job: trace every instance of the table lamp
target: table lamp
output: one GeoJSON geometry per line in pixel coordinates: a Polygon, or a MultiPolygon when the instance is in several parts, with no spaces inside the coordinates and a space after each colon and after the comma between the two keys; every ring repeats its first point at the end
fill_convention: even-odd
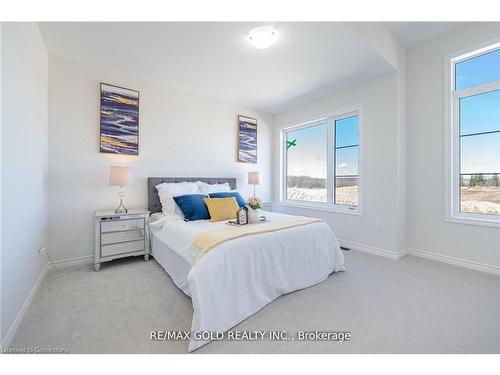
{"type": "Polygon", "coordinates": [[[120,186],[119,196],[120,198],[120,202],[119,207],[115,209],[115,214],[121,214],[129,212],[125,207],[123,203],[124,198],[125,194],[124,186],[130,185],[132,181],[132,171],[130,168],[119,166],[111,166],[110,171],[110,185],[115,186],[120,186]]]}
{"type": "Polygon", "coordinates": [[[260,176],[259,172],[248,172],[248,184],[250,185],[254,185],[254,192],[253,196],[255,199],[256,191],[256,185],[259,185],[260,183],[260,176]]]}

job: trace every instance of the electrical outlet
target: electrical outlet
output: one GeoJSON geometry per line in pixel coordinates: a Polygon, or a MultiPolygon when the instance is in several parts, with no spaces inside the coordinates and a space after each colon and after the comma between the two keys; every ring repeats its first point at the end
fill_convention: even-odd
{"type": "Polygon", "coordinates": [[[376,231],[380,232],[381,230],[382,232],[383,226],[382,222],[378,221],[377,223],[376,221],[376,231]]]}
{"type": "Polygon", "coordinates": [[[38,249],[38,253],[40,254],[43,253],[47,251],[46,247],[41,247],[38,249]]]}

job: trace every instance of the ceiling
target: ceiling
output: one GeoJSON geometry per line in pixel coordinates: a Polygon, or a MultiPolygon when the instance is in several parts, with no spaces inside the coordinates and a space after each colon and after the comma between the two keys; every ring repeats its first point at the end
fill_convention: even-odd
{"type": "MultiPolygon", "coordinates": [[[[345,24],[337,22],[319,23],[285,23],[179,22],[145,23],[137,22],[103,23],[89,22],[40,23],[40,29],[49,52],[56,55],[123,73],[139,79],[207,97],[238,104],[248,108],[270,113],[277,113],[342,88],[361,83],[387,73],[394,69],[350,28],[345,24]],[[259,50],[252,46],[246,38],[249,30],[265,24],[273,26],[278,30],[279,39],[274,46],[266,50],[259,50]]],[[[444,23],[387,23],[388,28],[402,44],[408,46],[458,26],[444,23]]]]}
{"type": "Polygon", "coordinates": [[[385,25],[403,47],[410,48],[420,43],[443,34],[467,23],[464,22],[386,22],[385,25]]]}
{"type": "Polygon", "coordinates": [[[128,74],[134,77],[196,94],[242,105],[248,108],[273,113],[285,110],[291,103],[295,105],[345,86],[360,83],[386,73],[392,69],[379,55],[365,45],[350,28],[340,23],[278,23],[272,24],[278,31],[279,39],[273,47],[267,50],[259,50],[252,46],[246,38],[247,32],[263,23],[228,23],[41,23],[40,28],[47,47],[50,53],[78,61],[128,74]]]}

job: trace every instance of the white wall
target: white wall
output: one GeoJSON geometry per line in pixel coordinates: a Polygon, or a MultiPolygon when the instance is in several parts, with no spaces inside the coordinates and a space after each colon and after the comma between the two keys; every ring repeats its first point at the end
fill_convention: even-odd
{"type": "Polygon", "coordinates": [[[63,260],[93,255],[93,216],[95,210],[113,209],[118,205],[116,188],[108,185],[110,165],[128,165],[135,169],[135,184],[127,189],[126,205],[130,208],[147,206],[146,177],[151,176],[178,176],[237,177],[237,187],[245,197],[252,194],[252,187],[247,185],[247,171],[261,170],[263,183],[256,192],[264,200],[271,199],[272,171],[272,117],[229,104],[193,95],[151,83],[139,81],[127,76],[49,55],[49,250],[55,259],[63,260]],[[100,81],[140,90],[140,156],[119,156],[99,153],[99,85],[100,81]],[[237,114],[245,114],[258,119],[258,164],[236,163],[237,131],[237,114]]]}
{"type": "Polygon", "coordinates": [[[406,161],[407,148],[406,143],[407,134],[406,111],[406,51],[389,31],[386,26],[379,22],[353,22],[348,24],[370,48],[377,52],[382,58],[396,70],[397,78],[397,168],[397,178],[396,182],[397,202],[397,214],[397,243],[396,248],[403,254],[406,247],[407,212],[406,161]]]}
{"type": "Polygon", "coordinates": [[[351,28],[355,32],[356,32],[363,42],[370,48],[375,51],[389,64],[394,68],[398,70],[401,65],[404,65],[404,60],[401,60],[401,51],[402,49],[389,30],[385,26],[382,22],[348,22],[347,26],[351,28]]]}
{"type": "Polygon", "coordinates": [[[444,64],[444,56],[462,49],[467,48],[500,35],[500,27],[498,23],[482,23],[462,27],[440,37],[424,43],[408,51],[408,164],[408,244],[410,248],[498,267],[500,266],[500,229],[444,222],[444,64]]]}
{"type": "MultiPolygon", "coordinates": [[[[398,165],[397,161],[398,151],[398,90],[397,73],[393,72],[373,81],[323,98],[298,107],[275,116],[275,122],[278,126],[314,119],[323,114],[362,104],[364,123],[364,179],[363,216],[359,216],[308,209],[286,207],[277,205],[277,211],[323,218],[330,224],[339,239],[379,250],[395,256],[400,249],[398,245],[398,201],[397,197],[398,165]],[[376,230],[376,222],[382,222],[381,231],[376,230]]],[[[279,141],[275,135],[275,160],[279,161],[279,141]]],[[[279,198],[279,176],[275,176],[275,197],[279,198]]],[[[279,170],[279,165],[275,164],[275,170],[279,170]]]]}
{"type": "Polygon", "coordinates": [[[3,93],[1,117],[2,126],[1,169],[1,193],[2,255],[1,310],[2,344],[4,344],[17,317],[46,264],[46,254],[38,254],[38,247],[46,245],[47,191],[47,89],[48,59],[46,50],[37,25],[33,23],[2,23],[2,41],[1,68],[2,74],[1,89],[3,93]]]}

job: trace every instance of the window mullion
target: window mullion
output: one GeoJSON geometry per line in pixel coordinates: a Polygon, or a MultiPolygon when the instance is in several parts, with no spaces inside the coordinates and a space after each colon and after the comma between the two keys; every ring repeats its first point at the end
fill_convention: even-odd
{"type": "Polygon", "coordinates": [[[287,144],[288,134],[287,130],[282,132],[283,137],[282,141],[282,145],[283,155],[282,153],[283,160],[282,179],[281,190],[282,200],[287,200],[288,198],[288,183],[287,179],[288,173],[288,161],[287,144]]]}
{"type": "Polygon", "coordinates": [[[458,97],[459,99],[468,97],[473,96],[475,96],[493,91],[495,91],[500,90],[500,82],[498,81],[497,81],[489,83],[478,86],[476,86],[458,91],[453,91],[454,96],[458,97]]]}
{"type": "Polygon", "coordinates": [[[335,145],[334,140],[334,121],[330,118],[327,125],[328,129],[327,134],[327,191],[327,204],[334,204],[334,170],[335,166],[334,157],[334,149],[335,145]]]}
{"type": "Polygon", "coordinates": [[[332,171],[333,176],[332,181],[332,195],[333,205],[336,205],[336,156],[337,158],[336,151],[336,142],[337,144],[336,135],[336,119],[332,119],[332,164],[333,162],[332,171]]]}
{"type": "Polygon", "coordinates": [[[453,94],[453,103],[452,107],[453,111],[452,116],[453,120],[452,125],[452,132],[453,136],[452,143],[452,197],[453,195],[452,208],[453,212],[456,216],[460,211],[460,178],[459,178],[461,171],[460,152],[460,124],[459,126],[460,116],[459,110],[460,108],[460,96],[453,94]]]}

